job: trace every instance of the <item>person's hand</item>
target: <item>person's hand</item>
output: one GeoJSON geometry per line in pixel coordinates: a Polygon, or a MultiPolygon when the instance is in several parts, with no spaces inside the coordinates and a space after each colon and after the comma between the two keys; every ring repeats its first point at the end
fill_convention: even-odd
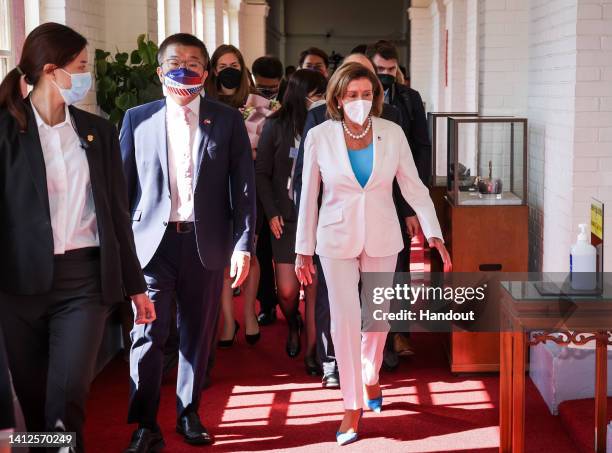
{"type": "Polygon", "coordinates": [[[144,293],[134,295],[130,297],[135,307],[136,313],[135,324],[145,324],[152,323],[156,319],[156,315],[155,308],[153,303],[148,296],[144,293]]]}
{"type": "Polygon", "coordinates": [[[452,269],[452,265],[450,256],[442,240],[436,237],[431,237],[428,241],[430,248],[436,248],[441,256],[443,263],[443,272],[450,272],[452,269]]]}
{"type": "Polygon", "coordinates": [[[283,231],[284,222],[281,216],[275,216],[269,220],[269,223],[270,229],[272,233],[277,240],[280,239],[281,235],[282,235],[283,231]]]}
{"type": "Polygon", "coordinates": [[[420,224],[416,215],[412,216],[409,216],[405,218],[405,222],[407,230],[408,233],[410,237],[414,237],[418,235],[420,231],[420,224]]]}
{"type": "Polygon", "coordinates": [[[231,258],[230,271],[230,276],[233,280],[231,287],[233,288],[237,288],[243,283],[247,276],[250,268],[250,257],[247,253],[239,251],[234,251],[231,258]]]}
{"type": "Polygon", "coordinates": [[[313,275],[316,273],[312,255],[305,255],[297,254],[296,257],[295,270],[298,280],[302,285],[306,286],[313,283],[313,275]]]}

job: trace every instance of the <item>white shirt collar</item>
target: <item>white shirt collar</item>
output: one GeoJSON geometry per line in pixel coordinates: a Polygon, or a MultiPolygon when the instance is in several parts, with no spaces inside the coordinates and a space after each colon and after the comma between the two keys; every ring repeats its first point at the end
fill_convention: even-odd
{"type": "Polygon", "coordinates": [[[69,109],[67,104],[65,104],[65,117],[64,121],[53,126],[48,125],[42,118],[35,107],[31,101],[31,105],[33,110],[37,125],[39,128],[43,126],[50,129],[62,127],[66,125],[71,125],[70,118],[70,114],[69,109]]]}
{"type": "MultiPolygon", "coordinates": [[[[200,107],[200,100],[201,98],[198,94],[191,102],[186,105],[194,114],[199,115],[200,107]]],[[[166,104],[168,109],[173,112],[178,110],[181,107],[170,96],[166,96],[166,104]]]]}

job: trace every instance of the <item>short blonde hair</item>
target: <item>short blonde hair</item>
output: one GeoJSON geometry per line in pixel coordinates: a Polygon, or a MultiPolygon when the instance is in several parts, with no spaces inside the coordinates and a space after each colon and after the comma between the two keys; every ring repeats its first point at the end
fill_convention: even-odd
{"type": "Polygon", "coordinates": [[[363,78],[367,79],[372,83],[373,91],[373,102],[371,112],[372,115],[378,117],[382,112],[384,97],[383,88],[377,76],[370,70],[361,64],[354,62],[348,62],[340,66],[334,73],[330,79],[328,86],[326,97],[327,109],[327,116],[332,119],[339,121],[343,119],[343,114],[341,110],[338,106],[338,99],[343,98],[351,81],[363,78]]]}

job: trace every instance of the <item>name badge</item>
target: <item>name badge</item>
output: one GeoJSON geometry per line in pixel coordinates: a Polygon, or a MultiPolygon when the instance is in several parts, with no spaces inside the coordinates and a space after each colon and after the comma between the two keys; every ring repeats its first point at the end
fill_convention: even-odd
{"type": "Polygon", "coordinates": [[[290,147],[289,154],[289,158],[294,159],[296,159],[298,155],[299,149],[294,147],[290,147]]]}

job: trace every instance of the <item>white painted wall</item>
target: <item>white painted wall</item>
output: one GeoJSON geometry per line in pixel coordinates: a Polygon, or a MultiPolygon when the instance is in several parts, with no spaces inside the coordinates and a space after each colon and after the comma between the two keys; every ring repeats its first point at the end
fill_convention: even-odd
{"type": "Polygon", "coordinates": [[[411,86],[419,92],[426,105],[426,109],[430,108],[432,104],[431,88],[432,54],[433,39],[432,28],[432,18],[428,6],[412,6],[409,10],[409,18],[411,23],[410,44],[410,64],[411,86]]]}
{"type": "Polygon", "coordinates": [[[589,223],[590,213],[590,197],[595,196],[606,204],[604,226],[607,245],[604,251],[604,269],[612,271],[612,33],[612,2],[608,0],[577,0],[576,48],[575,107],[575,124],[572,187],[573,185],[573,197],[570,240],[575,241],[578,223],[589,223]]]}

